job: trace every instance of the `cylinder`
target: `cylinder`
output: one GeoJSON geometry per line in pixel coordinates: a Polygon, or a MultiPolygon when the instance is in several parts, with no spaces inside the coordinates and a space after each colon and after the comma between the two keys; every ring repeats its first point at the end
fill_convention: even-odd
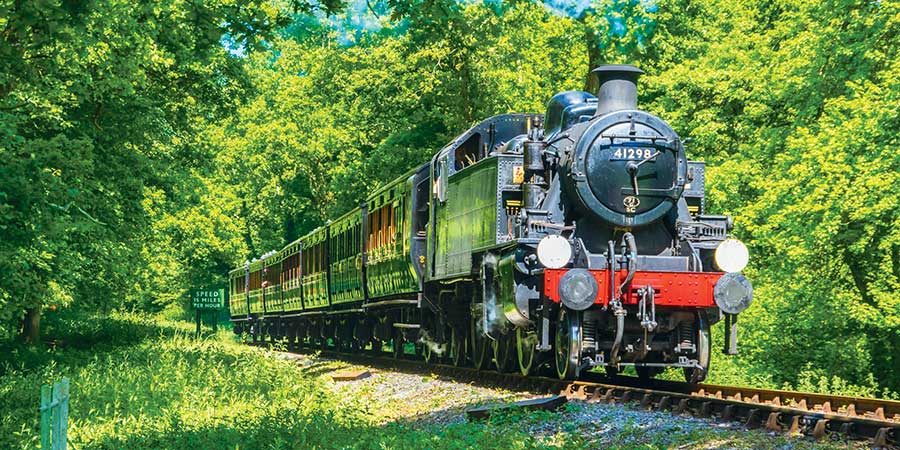
{"type": "Polygon", "coordinates": [[[535,183],[523,183],[522,187],[524,200],[523,203],[523,207],[527,210],[540,208],[542,202],[545,196],[545,189],[541,184],[535,183]]]}
{"type": "Polygon", "coordinates": [[[544,171],[543,152],[546,146],[545,142],[539,141],[529,141],[525,141],[524,148],[523,160],[524,164],[524,170],[529,171],[544,171]]]}
{"type": "Polygon", "coordinates": [[[598,104],[595,117],[622,110],[632,110],[637,109],[637,81],[639,76],[645,72],[634,66],[623,64],[616,64],[612,65],[605,65],[598,67],[591,72],[599,78],[598,104]]]}
{"type": "Polygon", "coordinates": [[[523,194],[523,205],[526,210],[539,208],[541,202],[545,195],[546,185],[545,178],[545,170],[543,158],[543,152],[546,147],[546,143],[538,140],[527,140],[524,144],[523,165],[524,163],[524,183],[522,184],[523,194]]]}

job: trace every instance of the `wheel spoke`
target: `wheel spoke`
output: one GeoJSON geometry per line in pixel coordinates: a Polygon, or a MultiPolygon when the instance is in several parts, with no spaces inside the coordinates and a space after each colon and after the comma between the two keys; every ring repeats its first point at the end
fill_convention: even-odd
{"type": "Polygon", "coordinates": [[[581,349],[581,323],[579,314],[562,307],[560,310],[558,324],[555,339],[555,359],[558,377],[561,379],[574,379],[578,377],[580,371],[581,349]]]}
{"type": "Polygon", "coordinates": [[[518,328],[516,332],[516,347],[520,372],[526,376],[534,372],[536,352],[535,348],[537,341],[535,333],[526,331],[524,329],[518,328]]]}
{"type": "Polygon", "coordinates": [[[456,327],[451,327],[451,339],[450,356],[452,364],[458,367],[464,364],[466,357],[466,340],[463,338],[464,334],[459,332],[456,327]]]}

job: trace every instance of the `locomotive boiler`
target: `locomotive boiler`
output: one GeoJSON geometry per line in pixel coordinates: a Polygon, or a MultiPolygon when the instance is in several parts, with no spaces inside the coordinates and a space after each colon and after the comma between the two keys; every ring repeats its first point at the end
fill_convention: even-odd
{"type": "Polygon", "coordinates": [[[651,378],[669,367],[682,368],[689,383],[703,381],[710,367],[710,327],[721,320],[726,328],[724,352],[737,353],[737,315],[750,305],[753,287],[741,271],[748,262],[747,247],[729,235],[733,225],[728,216],[706,214],[704,200],[704,162],[689,161],[679,135],[663,120],[637,107],[637,79],[643,72],[631,65],[606,65],[593,70],[601,83],[597,95],[574,90],[553,96],[544,115],[508,114],[490,117],[466,131],[422,165],[371,194],[356,209],[259,260],[231,271],[231,312],[237,331],[296,343],[346,350],[421,354],[426,361],[442,359],[454,364],[531,374],[546,371],[571,380],[592,367],[603,367],[611,376],[632,365],[640,377],[651,378]]]}

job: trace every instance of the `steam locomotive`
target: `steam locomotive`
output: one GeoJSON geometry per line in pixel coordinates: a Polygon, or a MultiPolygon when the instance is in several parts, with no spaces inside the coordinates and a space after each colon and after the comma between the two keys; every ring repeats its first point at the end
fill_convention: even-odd
{"type": "Polygon", "coordinates": [[[569,90],[551,98],[545,115],[505,114],[488,118],[457,137],[429,161],[372,193],[355,209],[285,246],[230,271],[230,312],[236,333],[247,333],[254,339],[286,340],[289,344],[349,351],[420,355],[425,360],[529,374],[548,371],[563,379],[574,379],[592,367],[603,367],[611,375],[631,365],[640,377],[652,378],[668,367],[681,367],[688,383],[704,380],[710,365],[710,327],[721,320],[725,326],[724,353],[737,353],[737,316],[751,304],[753,286],[741,272],[749,260],[746,246],[728,235],[733,226],[730,216],[706,214],[704,200],[704,162],[688,161],[681,139],[664,120],[637,108],[637,79],[643,72],[632,65],[606,65],[593,70],[600,82],[599,95],[569,90]]]}

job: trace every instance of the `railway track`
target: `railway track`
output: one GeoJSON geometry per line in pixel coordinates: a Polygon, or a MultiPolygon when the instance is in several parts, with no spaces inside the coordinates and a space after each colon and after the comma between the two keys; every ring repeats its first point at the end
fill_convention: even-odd
{"type": "MultiPolygon", "coordinates": [[[[324,356],[388,370],[411,371],[439,375],[459,381],[546,394],[558,394],[588,402],[621,403],[637,404],[640,408],[742,423],[749,428],[764,428],[771,431],[810,436],[819,439],[841,436],[852,439],[868,439],[875,448],[895,448],[900,445],[900,401],[874,399],[767,389],[702,384],[692,385],[687,383],[662,380],[643,380],[633,377],[608,378],[602,374],[588,372],[586,380],[568,381],[538,376],[525,377],[518,373],[507,373],[441,364],[428,364],[416,359],[330,351],[319,351],[324,356]]],[[[300,349],[299,353],[312,353],[312,350],[300,349]]]]}

